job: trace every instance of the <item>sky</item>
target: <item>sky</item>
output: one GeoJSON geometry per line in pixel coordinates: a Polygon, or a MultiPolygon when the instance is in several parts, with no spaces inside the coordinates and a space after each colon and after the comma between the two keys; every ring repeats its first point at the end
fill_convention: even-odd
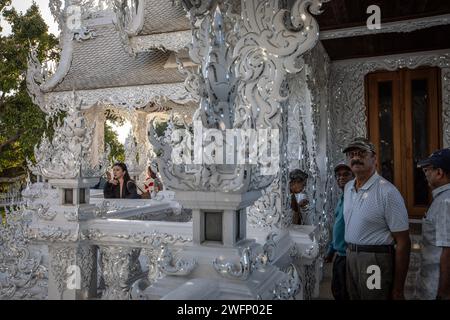
{"type": "MultiPolygon", "coordinates": [[[[49,0],[34,0],[34,1],[39,7],[42,16],[46,22],[49,27],[49,32],[54,33],[52,34],[58,35],[59,33],[57,24],[54,20],[49,9],[49,0]]],[[[12,0],[12,5],[17,11],[25,13],[28,8],[30,7],[33,2],[33,0],[12,0]]],[[[3,29],[3,34],[10,34],[10,27],[2,19],[1,25],[3,29]]]]}
{"type": "MultiPolygon", "coordinates": [[[[49,0],[34,0],[34,1],[39,7],[42,16],[49,27],[49,32],[53,33],[54,35],[58,35],[59,33],[58,27],[49,9],[49,0]]],[[[119,127],[112,125],[114,131],[118,132],[118,140],[123,144],[131,128],[131,124],[126,121],[123,127],[119,127]]],[[[33,2],[33,0],[12,0],[12,5],[17,11],[25,13],[28,8],[30,7],[33,2]]],[[[2,34],[7,35],[11,32],[9,25],[2,20],[1,18],[1,25],[3,29],[2,34]]]]}

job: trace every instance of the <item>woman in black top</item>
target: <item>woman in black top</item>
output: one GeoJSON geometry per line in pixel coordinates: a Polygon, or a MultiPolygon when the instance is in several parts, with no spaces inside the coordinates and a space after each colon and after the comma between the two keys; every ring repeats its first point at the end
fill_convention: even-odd
{"type": "Polygon", "coordinates": [[[104,198],[121,198],[136,199],[140,198],[137,192],[135,183],[130,177],[128,173],[126,165],[123,163],[116,163],[113,167],[113,178],[106,183],[104,187],[104,198]]]}

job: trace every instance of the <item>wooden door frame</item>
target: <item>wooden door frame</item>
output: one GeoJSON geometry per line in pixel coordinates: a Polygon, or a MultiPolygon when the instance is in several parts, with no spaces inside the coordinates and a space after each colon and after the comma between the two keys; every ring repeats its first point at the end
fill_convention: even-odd
{"type": "MultiPolygon", "coordinates": [[[[412,153],[412,129],[411,95],[410,80],[420,78],[422,73],[432,84],[429,88],[435,86],[436,90],[428,90],[428,99],[434,100],[437,106],[434,110],[430,108],[428,112],[432,113],[428,118],[428,124],[429,130],[433,130],[437,137],[434,141],[432,140],[433,134],[429,134],[428,148],[429,153],[442,147],[443,141],[441,69],[437,67],[422,67],[415,69],[399,69],[395,71],[388,71],[382,70],[370,73],[365,76],[365,93],[367,128],[368,136],[375,145],[377,154],[379,154],[379,141],[378,90],[378,83],[385,81],[392,81],[393,103],[392,116],[393,122],[392,126],[393,144],[401,148],[394,148],[394,183],[398,188],[405,200],[410,218],[420,218],[424,215],[426,208],[414,207],[414,181],[410,182],[413,178],[412,153]],[[401,126],[395,125],[395,117],[401,118],[396,122],[401,122],[401,126]],[[433,119],[438,119],[438,124],[432,123],[433,119]],[[401,158],[406,155],[405,161],[401,158]],[[398,94],[394,94],[396,90],[398,94]],[[407,116],[411,118],[406,119],[407,116]]],[[[380,157],[377,165],[380,170],[380,157]]]]}
{"type": "MultiPolygon", "coordinates": [[[[404,98],[405,116],[412,117],[404,121],[405,129],[405,133],[406,137],[412,137],[413,128],[411,93],[411,81],[416,80],[425,79],[429,81],[427,106],[431,106],[434,102],[438,108],[428,108],[428,151],[429,155],[435,150],[440,149],[442,145],[442,108],[439,104],[439,90],[430,90],[430,87],[440,88],[440,69],[435,67],[433,68],[423,68],[411,70],[402,70],[404,75],[405,83],[404,88],[404,98]],[[438,119],[437,127],[432,120],[438,119]]],[[[412,139],[405,139],[406,154],[407,158],[406,165],[406,190],[407,197],[405,199],[410,212],[410,216],[417,217],[423,216],[428,206],[416,206],[414,203],[414,168],[412,164],[413,158],[413,144],[412,139]]],[[[432,202],[430,197],[429,202],[432,202]]]]}

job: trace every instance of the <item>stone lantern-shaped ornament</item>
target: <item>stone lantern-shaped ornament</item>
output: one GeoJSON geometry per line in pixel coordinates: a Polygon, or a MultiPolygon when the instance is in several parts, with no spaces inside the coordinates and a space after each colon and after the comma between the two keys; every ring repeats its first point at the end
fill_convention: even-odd
{"type": "Polygon", "coordinates": [[[311,14],[319,14],[322,0],[299,0],[287,3],[283,1],[246,0],[234,9],[232,1],[182,1],[191,21],[193,42],[189,48],[190,59],[200,67],[197,74],[184,70],[188,75],[187,89],[201,101],[193,117],[193,129],[185,124],[183,129],[175,129],[175,124],[170,122],[164,137],[157,138],[152,125],[149,134],[153,147],[162,154],[158,159],[161,177],[166,188],[175,191],[175,199],[185,207],[192,209],[193,246],[184,247],[180,254],[186,258],[195,258],[198,264],[190,276],[200,289],[194,295],[191,281],[168,295],[164,299],[190,299],[222,298],[233,292],[233,298],[293,298],[299,290],[299,277],[293,263],[301,255],[287,228],[289,215],[281,206],[282,200],[271,203],[280,214],[260,216],[274,226],[263,245],[247,237],[246,209],[260,197],[262,191],[278,179],[287,185],[287,179],[281,169],[285,166],[286,104],[285,82],[287,75],[299,72],[302,68],[299,58],[316,44],[318,39],[318,26],[311,14]]]}
{"type": "MultiPolygon", "coordinates": [[[[151,131],[150,135],[153,146],[164,151],[163,156],[158,159],[158,166],[165,169],[160,172],[169,189],[175,190],[175,197],[184,207],[192,209],[193,221],[193,243],[202,246],[231,248],[246,238],[246,208],[261,196],[260,191],[249,188],[250,167],[244,163],[237,164],[233,161],[227,161],[224,149],[229,146],[230,155],[236,152],[236,138],[232,138],[233,142],[226,140],[226,129],[234,129],[234,105],[236,85],[232,54],[232,48],[225,39],[224,17],[218,5],[203,21],[198,35],[207,45],[199,49],[199,56],[191,56],[192,60],[201,65],[201,83],[199,87],[200,105],[193,118],[194,128],[193,135],[187,128],[173,131],[173,122],[162,141],[151,131]]],[[[227,22],[231,22],[231,16],[227,16],[227,22]]],[[[237,142],[246,143],[239,138],[237,142]]]]}
{"type": "MultiPolygon", "coordinates": [[[[193,128],[176,129],[172,117],[164,137],[157,137],[152,124],[149,135],[153,147],[162,154],[157,160],[163,182],[166,188],[175,191],[175,199],[186,208],[192,209],[192,221],[193,245],[183,249],[182,256],[188,260],[194,258],[197,264],[190,277],[220,279],[227,277],[236,280],[248,280],[255,260],[264,260],[263,247],[253,239],[247,239],[246,209],[254,203],[261,195],[261,189],[272,181],[274,176],[258,179],[251,179],[261,172],[244,160],[249,153],[257,157],[253,150],[257,145],[256,135],[245,136],[244,132],[253,132],[245,116],[236,112],[236,80],[233,57],[233,45],[226,41],[225,23],[229,27],[239,18],[229,12],[224,16],[219,5],[207,13],[195,38],[200,39],[206,46],[198,48],[197,55],[191,50],[191,59],[200,65],[200,85],[198,89],[200,98],[200,105],[193,117],[193,128]],[[216,258],[212,264],[212,257],[216,258]]],[[[259,289],[249,289],[248,282],[244,281],[240,285],[246,297],[256,296],[259,289]]],[[[164,298],[171,299],[179,299],[190,293],[181,289],[164,298]]],[[[254,275],[254,281],[262,285],[270,274],[262,272],[254,275]]],[[[279,272],[272,280],[279,280],[283,273],[279,272]]],[[[276,271],[275,267],[267,266],[267,270],[276,271]]]]}
{"type": "Polygon", "coordinates": [[[81,110],[81,101],[77,101],[75,92],[67,105],[67,115],[63,122],[55,124],[55,131],[51,142],[45,135],[40,145],[35,147],[36,164],[29,163],[29,167],[32,172],[45,178],[54,192],[35,212],[30,230],[33,239],[48,244],[50,265],[48,295],[50,299],[88,299],[96,296],[96,250],[94,246],[82,243],[80,235],[83,223],[95,216],[96,206],[89,203],[90,188],[96,184],[106,168],[108,152],[106,152],[101,162],[93,168],[90,162],[90,149],[92,141],[94,127],[88,128],[81,110]]]}

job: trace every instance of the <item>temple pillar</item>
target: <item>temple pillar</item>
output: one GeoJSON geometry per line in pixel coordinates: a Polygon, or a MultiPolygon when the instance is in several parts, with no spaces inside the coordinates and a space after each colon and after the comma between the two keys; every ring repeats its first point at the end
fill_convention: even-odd
{"type": "Polygon", "coordinates": [[[104,152],[104,146],[105,142],[104,137],[104,132],[106,117],[103,108],[94,105],[84,113],[88,126],[91,126],[95,124],[91,153],[90,152],[91,158],[91,165],[95,166],[95,165],[99,163],[101,159],[104,152]]]}

